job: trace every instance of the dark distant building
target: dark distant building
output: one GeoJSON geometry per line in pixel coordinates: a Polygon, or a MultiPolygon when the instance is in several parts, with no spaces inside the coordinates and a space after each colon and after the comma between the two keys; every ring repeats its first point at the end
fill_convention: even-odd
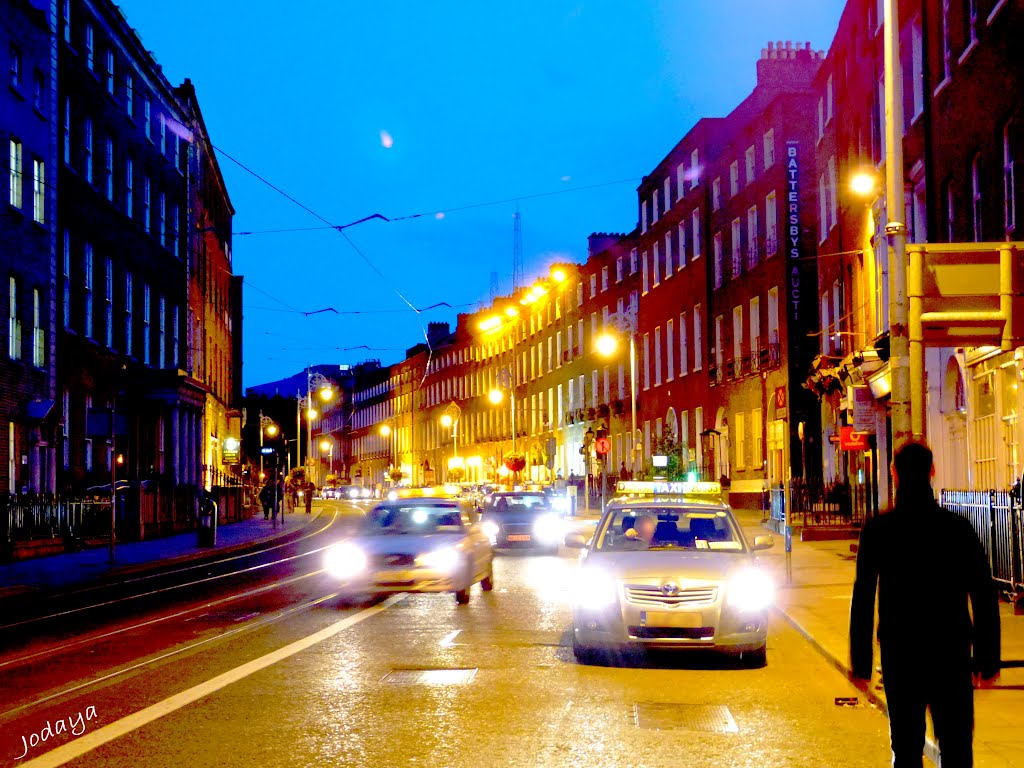
{"type": "Polygon", "coordinates": [[[57,128],[56,63],[56,2],[37,0],[0,0],[0,72],[6,81],[0,89],[0,133],[3,180],[0,204],[0,267],[3,283],[0,300],[3,316],[0,353],[0,494],[31,492],[53,492],[56,486],[55,440],[59,431],[59,415],[54,407],[56,389],[55,358],[56,229],[57,128]]]}

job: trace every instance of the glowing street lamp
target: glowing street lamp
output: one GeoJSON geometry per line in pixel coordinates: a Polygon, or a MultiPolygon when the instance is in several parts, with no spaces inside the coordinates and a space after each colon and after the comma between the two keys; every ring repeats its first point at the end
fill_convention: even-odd
{"type": "Polygon", "coordinates": [[[272,438],[278,434],[279,430],[277,425],[270,416],[264,415],[261,410],[259,415],[260,431],[260,446],[261,450],[260,457],[260,478],[263,479],[265,475],[264,470],[264,456],[262,450],[264,442],[264,434],[272,438]]]}
{"type": "Polygon", "coordinates": [[[453,441],[453,458],[458,458],[457,443],[457,436],[458,424],[461,413],[461,409],[455,402],[451,402],[446,408],[440,419],[440,423],[443,428],[452,430],[451,434],[453,441]]]}
{"type": "Polygon", "coordinates": [[[869,172],[858,172],[851,178],[850,185],[850,189],[854,194],[863,199],[870,199],[874,197],[876,193],[877,181],[875,175],[869,172]]]}
{"type": "MultiPolygon", "coordinates": [[[[636,457],[639,447],[637,436],[636,408],[637,396],[636,346],[637,324],[636,308],[632,304],[621,312],[609,317],[609,323],[621,333],[628,336],[629,344],[630,376],[631,406],[631,440],[632,444],[631,457],[631,472],[635,475],[637,470],[636,463],[636,457]]],[[[602,334],[596,341],[596,350],[601,356],[608,357],[614,355],[618,348],[618,340],[613,334],[602,334]]]]}

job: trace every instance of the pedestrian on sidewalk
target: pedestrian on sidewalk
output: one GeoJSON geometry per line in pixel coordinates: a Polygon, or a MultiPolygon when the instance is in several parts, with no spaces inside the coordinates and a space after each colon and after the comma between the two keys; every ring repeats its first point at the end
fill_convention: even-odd
{"type": "Polygon", "coordinates": [[[263,487],[259,493],[259,497],[263,510],[265,520],[269,519],[271,512],[274,508],[274,486],[272,481],[268,481],[263,487]]]}
{"type": "Polygon", "coordinates": [[[883,680],[889,715],[894,768],[922,768],[926,728],[926,711],[930,710],[943,768],[969,768],[973,763],[973,685],[990,686],[998,677],[1000,669],[1000,625],[998,597],[983,547],[969,521],[938,506],[931,485],[934,469],[931,450],[923,443],[910,442],[896,452],[891,467],[895,496],[893,509],[867,522],[861,534],[851,608],[850,631],[851,670],[855,680],[871,680],[876,586],[878,593],[878,632],[883,680]]]}
{"type": "Polygon", "coordinates": [[[304,496],[305,510],[306,514],[311,514],[311,506],[313,497],[315,490],[315,486],[311,481],[307,481],[304,490],[304,496]]]}

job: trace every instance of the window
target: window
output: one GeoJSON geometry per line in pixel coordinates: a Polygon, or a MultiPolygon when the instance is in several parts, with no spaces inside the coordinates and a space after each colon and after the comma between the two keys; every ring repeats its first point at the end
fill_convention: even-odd
{"type": "Polygon", "coordinates": [[[820,301],[821,306],[820,313],[820,326],[821,330],[820,339],[820,350],[823,355],[827,355],[831,352],[830,348],[829,297],[827,292],[823,292],[820,301]]]}
{"type": "Polygon", "coordinates": [[[665,278],[668,279],[672,274],[673,269],[672,266],[673,257],[672,252],[672,239],[671,229],[666,232],[664,244],[665,244],[665,278]]]}
{"type": "Polygon", "coordinates": [[[126,113],[129,117],[134,119],[134,82],[132,73],[128,72],[125,76],[126,113]]]}
{"type": "Polygon", "coordinates": [[[590,289],[589,296],[592,299],[596,297],[597,293],[597,277],[596,273],[590,275],[589,278],[590,289]]]}
{"type": "Polygon", "coordinates": [[[86,242],[84,245],[83,262],[83,273],[84,335],[88,338],[93,338],[93,248],[91,243],[86,242]]]}
{"type": "Polygon", "coordinates": [[[666,211],[670,208],[671,192],[671,176],[666,176],[664,183],[664,187],[663,204],[666,211]]]}
{"type": "Polygon", "coordinates": [[[144,364],[149,365],[151,361],[151,292],[149,284],[143,284],[143,321],[142,325],[143,339],[143,356],[142,360],[144,364]]]}
{"type": "Polygon", "coordinates": [[[942,0],[941,23],[941,39],[943,58],[943,84],[950,79],[951,73],[951,67],[952,51],[950,31],[950,8],[951,0],[942,0]]]}
{"type": "Polygon", "coordinates": [[[653,246],[652,258],[653,276],[653,285],[656,286],[660,284],[661,278],[661,269],[660,248],[659,243],[654,243],[653,246]]]}
{"type": "Polygon", "coordinates": [[[973,157],[971,163],[972,214],[973,236],[975,242],[982,242],[983,238],[982,213],[982,196],[980,180],[980,153],[976,153],[973,157]]]}
{"type": "Polygon", "coordinates": [[[826,81],[825,108],[825,114],[826,124],[832,120],[834,112],[834,100],[833,77],[830,73],[826,81]]]}
{"type": "Polygon", "coordinates": [[[107,137],[105,148],[105,167],[106,195],[108,200],[113,202],[114,198],[114,177],[113,140],[107,137]]]}
{"type": "Polygon", "coordinates": [[[579,320],[577,324],[577,341],[578,345],[577,354],[581,356],[584,354],[584,325],[583,320],[579,320]]]}
{"type": "Polygon", "coordinates": [[[577,300],[577,306],[582,306],[583,300],[583,283],[579,282],[576,286],[577,300]]]}
{"type": "MultiPolygon", "coordinates": [[[[158,354],[157,363],[158,367],[164,367],[166,364],[166,302],[165,297],[161,295],[158,302],[158,354]]],[[[549,369],[550,367],[550,354],[549,356],[549,369]]]]}
{"type": "Polygon", "coordinates": [[[45,170],[44,161],[37,159],[33,159],[33,217],[36,222],[42,224],[45,219],[45,170]]]}
{"type": "Polygon", "coordinates": [[[684,222],[681,222],[677,228],[678,252],[678,256],[677,269],[681,269],[686,266],[687,257],[686,250],[686,226],[684,222]]]}
{"type": "Polygon", "coordinates": [[[690,190],[694,189],[698,186],[700,174],[699,163],[699,154],[697,148],[691,151],[691,165],[690,190]]]}
{"type": "Polygon", "coordinates": [[[820,141],[824,136],[825,117],[824,116],[824,98],[820,97],[817,105],[818,121],[818,140],[820,141]]]}
{"type": "Polygon", "coordinates": [[[910,122],[915,121],[924,111],[924,58],[922,25],[921,16],[914,18],[911,28],[911,76],[912,114],[910,122]]]}
{"type": "Polygon", "coordinates": [[[724,322],[723,314],[715,317],[714,328],[714,361],[720,376],[724,373],[723,364],[723,344],[724,322]]]}
{"type": "Polygon", "coordinates": [[[955,221],[954,223],[955,209],[955,204],[952,180],[946,180],[944,183],[944,193],[943,197],[946,205],[946,242],[954,242],[955,221]]]}
{"type": "Polygon", "coordinates": [[[660,212],[659,209],[659,191],[655,189],[652,196],[652,223],[658,221],[660,212]]]}
{"type": "Polygon", "coordinates": [[[1013,149],[1011,145],[1011,123],[1007,122],[1003,130],[1003,171],[1004,193],[1004,225],[1007,235],[1015,230],[1015,181],[1013,149]]]}
{"type": "Polygon", "coordinates": [[[71,322],[71,249],[70,234],[65,228],[62,233],[62,249],[63,253],[62,264],[62,290],[63,304],[62,308],[63,316],[63,323],[65,328],[70,328],[71,322]]]}
{"type": "MultiPolygon", "coordinates": [[[[62,4],[63,28],[63,35],[65,42],[70,44],[71,40],[71,0],[63,0],[62,4]]],[[[67,412],[65,409],[65,418],[67,412]]]]}
{"type": "Polygon", "coordinates": [[[819,243],[823,243],[827,236],[828,222],[828,214],[826,184],[824,174],[820,174],[818,179],[819,213],[819,219],[818,223],[819,229],[819,243]]]}
{"type": "Polygon", "coordinates": [[[149,177],[143,177],[143,199],[142,208],[143,228],[146,233],[150,233],[151,221],[151,187],[149,177]]]}
{"type": "Polygon", "coordinates": [[[641,202],[641,218],[640,222],[641,228],[641,232],[647,232],[647,201],[645,200],[641,202]]]}
{"type": "Polygon", "coordinates": [[[746,466],[745,462],[746,454],[745,413],[741,412],[734,413],[734,426],[733,431],[735,438],[735,470],[744,470],[746,466]]]}
{"type": "Polygon", "coordinates": [[[774,165],[775,159],[775,152],[774,129],[770,129],[763,134],[763,149],[764,157],[763,162],[765,171],[774,165]]]}
{"type": "Polygon", "coordinates": [[[36,110],[42,111],[44,107],[45,85],[45,79],[42,71],[36,68],[33,73],[33,105],[36,110]]]}
{"type": "Polygon", "coordinates": [[[741,220],[737,217],[731,221],[731,276],[733,280],[739,277],[742,271],[741,231],[741,220]]]}
{"type": "Polygon", "coordinates": [[[666,363],[667,367],[666,374],[666,380],[670,382],[674,379],[675,374],[674,357],[674,319],[668,319],[666,327],[666,363]]]}
{"type": "Polygon", "coordinates": [[[759,259],[758,242],[758,211],[756,206],[753,206],[748,209],[747,216],[747,265],[748,269],[752,269],[757,263],[759,259]]]}
{"type": "Polygon", "coordinates": [[[765,218],[766,230],[766,237],[765,241],[766,251],[766,256],[769,258],[775,254],[778,248],[777,235],[777,224],[778,220],[776,192],[772,191],[766,197],[766,214],[765,218]]]}
{"type": "Polygon", "coordinates": [[[91,118],[87,117],[84,122],[83,129],[83,168],[85,179],[89,184],[93,184],[93,127],[91,118]]]}
{"type": "MultiPolygon", "coordinates": [[[[84,448],[84,457],[85,469],[92,472],[93,464],[92,438],[86,438],[84,448]]],[[[87,394],[84,399],[85,411],[85,418],[87,419],[89,414],[92,409],[92,395],[87,394]]]]}
{"type": "Polygon", "coordinates": [[[829,212],[829,228],[837,227],[838,221],[837,190],[837,178],[835,157],[834,155],[829,158],[827,167],[829,199],[828,198],[829,212]]]}
{"type": "Polygon", "coordinates": [[[779,343],[779,288],[776,286],[769,289],[768,298],[768,343],[774,345],[779,343]]]}
{"type": "Polygon", "coordinates": [[[8,324],[9,328],[8,339],[8,354],[10,359],[18,361],[21,357],[21,323],[18,317],[17,306],[17,296],[18,292],[17,287],[17,280],[12,275],[9,279],[9,313],[8,324]]]}
{"type": "Polygon", "coordinates": [[[71,102],[70,97],[66,97],[64,102],[63,123],[62,131],[63,135],[62,146],[63,144],[63,160],[66,164],[70,164],[71,160],[71,102]]]}
{"type": "Polygon", "coordinates": [[[738,161],[733,161],[730,165],[730,196],[734,196],[738,194],[739,190],[739,170],[738,161]]]}
{"type": "Polygon", "coordinates": [[[178,239],[180,223],[180,209],[178,205],[173,205],[172,211],[169,248],[171,252],[177,256],[179,255],[178,243],[178,239]]]}
{"type": "Polygon", "coordinates": [[[113,49],[108,49],[106,53],[106,87],[109,94],[113,96],[115,89],[115,57],[113,49]]]}
{"type": "Polygon", "coordinates": [[[172,350],[171,348],[172,357],[169,367],[176,368],[180,359],[179,330],[179,308],[174,306],[172,312],[172,350]]]}
{"type": "Polygon", "coordinates": [[[692,213],[691,217],[692,223],[692,246],[693,260],[699,259],[701,255],[701,238],[700,213],[699,209],[695,209],[692,213]]]}
{"type": "Polygon", "coordinates": [[[843,349],[842,337],[841,333],[842,307],[841,298],[842,294],[840,282],[837,280],[833,282],[832,295],[832,332],[834,336],[832,347],[841,353],[843,349]]]}
{"type": "Polygon", "coordinates": [[[755,177],[756,164],[755,147],[752,145],[747,148],[745,155],[745,184],[748,185],[752,183],[755,177]]]}
{"type": "Polygon", "coordinates": [[[10,205],[18,208],[22,208],[22,143],[14,139],[10,139],[10,154],[9,177],[10,193],[9,197],[10,205]]]}
{"type": "Polygon", "coordinates": [[[167,138],[166,123],[162,114],[160,117],[160,150],[161,156],[166,157],[167,149],[167,138]]]}
{"type": "Polygon", "coordinates": [[[702,312],[701,305],[697,304],[693,311],[693,338],[694,362],[693,371],[701,370],[703,360],[702,337],[702,312]]]}
{"type": "Polygon", "coordinates": [[[622,282],[624,274],[624,268],[623,259],[620,255],[616,260],[616,276],[615,281],[617,284],[622,282]]]}
{"type": "Polygon", "coordinates": [[[601,270],[601,291],[603,292],[608,290],[609,284],[609,271],[608,266],[603,266],[601,270]]]}
{"type": "Polygon", "coordinates": [[[713,284],[714,288],[721,288],[723,283],[723,251],[722,236],[720,232],[716,232],[713,239],[713,284]]]}
{"type": "Polygon", "coordinates": [[[688,366],[689,354],[687,341],[688,337],[688,329],[686,312],[680,314],[679,319],[679,375],[682,377],[688,373],[688,366]]]}
{"type": "Polygon", "coordinates": [[[743,355],[743,338],[744,334],[743,309],[742,305],[733,307],[733,356],[738,367],[743,355]]]}
{"type": "Polygon", "coordinates": [[[966,55],[977,42],[978,0],[967,0],[966,4],[967,8],[967,12],[968,36],[969,44],[963,55],[966,55]]]}
{"type": "Polygon", "coordinates": [[[712,210],[717,211],[721,208],[721,178],[717,177],[713,180],[712,189],[712,210]]]}
{"type": "Polygon", "coordinates": [[[751,358],[756,357],[761,347],[760,338],[760,308],[759,297],[750,298],[749,309],[749,320],[750,342],[751,358]]]}
{"type": "Polygon", "coordinates": [[[762,409],[758,408],[751,411],[749,430],[752,449],[752,469],[760,469],[763,464],[763,414],[762,409]]]}
{"type": "Polygon", "coordinates": [[[20,89],[22,78],[22,55],[20,49],[12,44],[9,49],[10,57],[10,86],[15,89],[20,89]]]}
{"type": "Polygon", "coordinates": [[[649,334],[644,334],[643,339],[643,390],[649,390],[651,382],[650,359],[650,338],[649,334]]]}
{"type": "Polygon", "coordinates": [[[90,71],[94,70],[94,29],[91,23],[87,22],[85,26],[85,42],[86,65],[90,71]]]}
{"type": "Polygon", "coordinates": [[[152,141],[151,122],[151,108],[152,106],[150,97],[148,95],[143,97],[143,110],[144,132],[146,138],[152,141]]]}
{"type": "Polygon", "coordinates": [[[644,294],[648,293],[649,289],[648,255],[648,254],[645,250],[642,256],[642,290],[644,294]]]}
{"type": "Polygon", "coordinates": [[[677,191],[676,200],[680,200],[684,197],[685,183],[685,178],[686,172],[685,167],[685,163],[680,163],[677,167],[676,171],[677,191]]]}
{"type": "Polygon", "coordinates": [[[134,214],[134,192],[133,188],[134,166],[133,159],[129,156],[126,160],[125,179],[125,214],[131,219],[134,214]]]}
{"type": "Polygon", "coordinates": [[[166,194],[162,191],[159,195],[158,218],[158,233],[159,241],[162,247],[166,247],[166,194]]]}
{"type": "Polygon", "coordinates": [[[124,306],[125,336],[125,354],[129,357],[133,355],[133,307],[134,303],[133,286],[133,276],[130,270],[125,272],[125,302],[124,306]]]}
{"type": "Polygon", "coordinates": [[[655,328],[654,341],[654,382],[655,386],[660,386],[662,382],[661,371],[661,329],[660,326],[655,328]]]}
{"type": "Polygon", "coordinates": [[[630,255],[630,259],[629,274],[631,275],[636,273],[637,269],[637,249],[633,248],[635,249],[631,249],[630,255]]]}
{"type": "Polygon", "coordinates": [[[108,348],[113,348],[113,331],[114,327],[113,310],[113,300],[114,270],[112,258],[105,258],[105,292],[104,297],[105,323],[105,343],[108,348]]]}

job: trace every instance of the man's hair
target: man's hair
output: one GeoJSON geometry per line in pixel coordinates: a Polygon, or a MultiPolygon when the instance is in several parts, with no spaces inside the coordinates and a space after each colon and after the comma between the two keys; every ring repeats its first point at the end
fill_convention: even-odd
{"type": "Polygon", "coordinates": [[[929,447],[922,442],[913,441],[907,443],[897,450],[893,459],[893,466],[898,479],[899,486],[906,488],[919,488],[930,484],[933,461],[933,454],[929,447]]]}

